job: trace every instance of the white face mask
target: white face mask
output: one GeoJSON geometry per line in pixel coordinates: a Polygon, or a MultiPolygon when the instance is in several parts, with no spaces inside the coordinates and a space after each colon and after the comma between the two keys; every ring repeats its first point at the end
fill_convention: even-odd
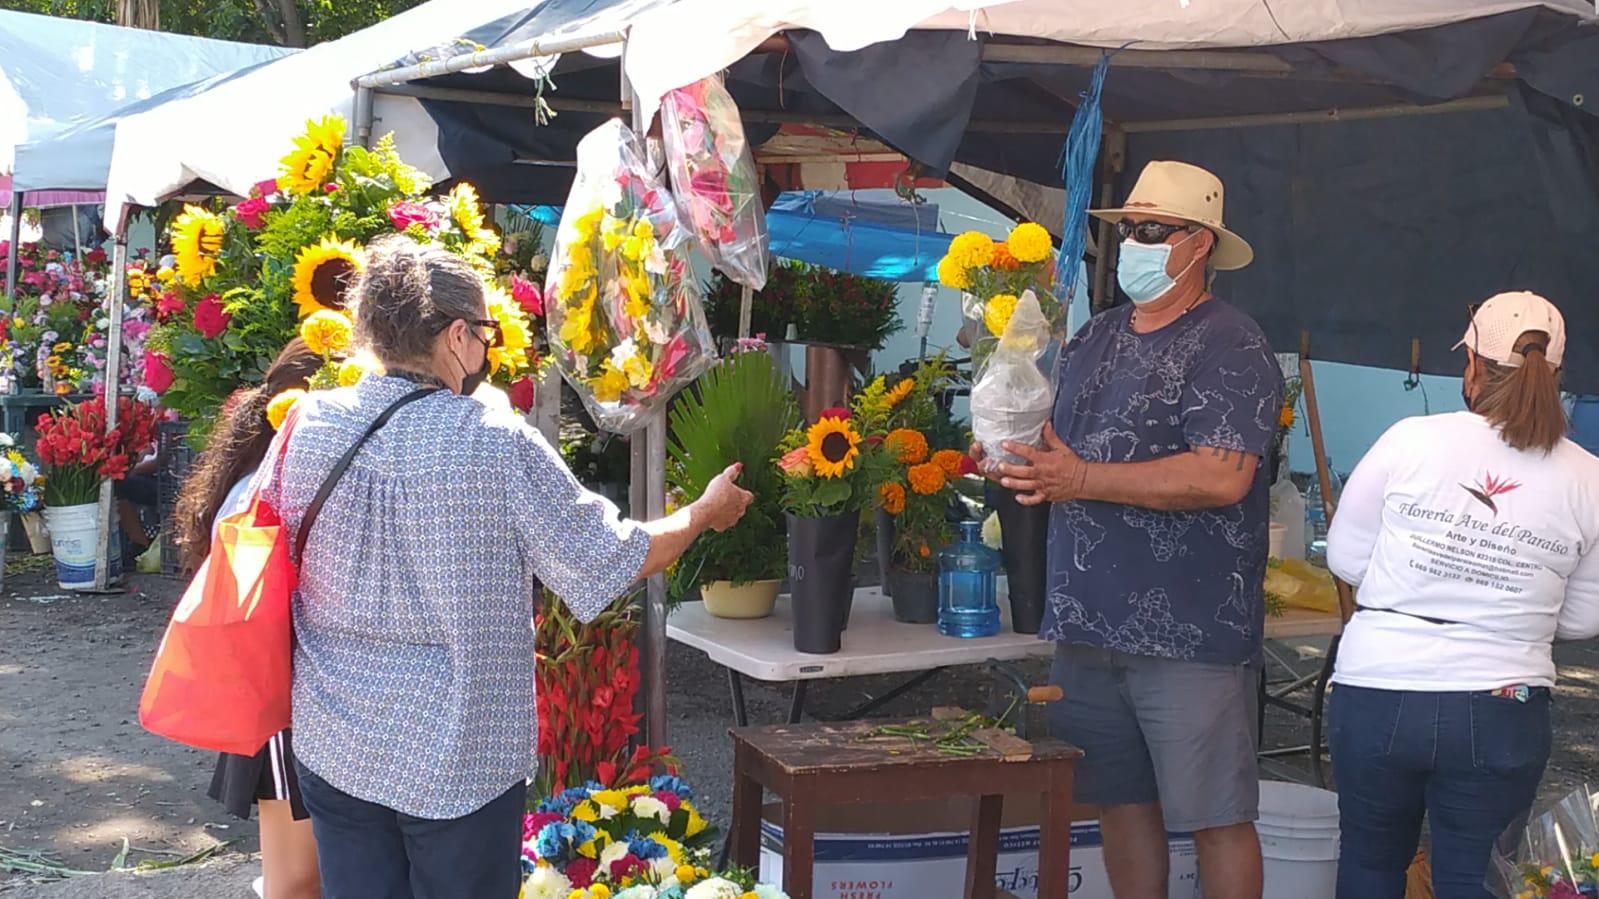
{"type": "Polygon", "coordinates": [[[1175,278],[1167,274],[1167,265],[1174,249],[1182,245],[1199,233],[1195,231],[1176,244],[1143,244],[1129,237],[1121,243],[1117,266],[1118,284],[1135,305],[1145,305],[1156,301],[1170,292],[1180,278],[1187,274],[1197,260],[1193,260],[1175,278]]]}

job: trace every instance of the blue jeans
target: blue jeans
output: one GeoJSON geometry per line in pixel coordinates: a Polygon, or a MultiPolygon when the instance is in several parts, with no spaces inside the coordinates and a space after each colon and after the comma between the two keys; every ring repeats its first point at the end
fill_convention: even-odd
{"type": "Polygon", "coordinates": [[[347,795],[297,763],[300,788],[316,841],[323,899],[517,899],[521,883],[520,851],[526,784],[518,784],[477,811],[456,819],[434,820],[414,817],[347,795]]]}
{"type": "Polygon", "coordinates": [[[1493,841],[1530,809],[1551,751],[1550,690],[1535,687],[1525,702],[1484,692],[1420,692],[1381,690],[1336,685],[1329,700],[1329,744],[1339,794],[1341,841],[1337,894],[1340,899],[1403,899],[1407,872],[1417,848],[1424,813],[1430,822],[1433,884],[1437,899],[1488,899],[1484,882],[1493,841]]]}

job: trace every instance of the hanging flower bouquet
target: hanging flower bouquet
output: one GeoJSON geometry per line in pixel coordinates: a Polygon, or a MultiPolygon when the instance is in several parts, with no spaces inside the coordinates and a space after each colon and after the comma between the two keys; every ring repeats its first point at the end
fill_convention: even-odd
{"type": "Polygon", "coordinates": [[[492,380],[507,386],[528,367],[532,335],[526,313],[492,282],[492,257],[500,248],[499,236],[487,223],[475,190],[463,182],[442,198],[427,198],[428,178],[398,158],[390,135],[371,149],[343,145],[346,123],[335,115],[309,124],[282,162],[279,177],[258,183],[244,200],[230,207],[188,205],[169,230],[177,277],[161,287],[144,361],[147,381],[167,406],[190,420],[189,439],[202,447],[217,412],[234,390],[259,381],[279,351],[300,330],[301,322],[320,312],[349,317],[349,291],[362,265],[362,247],[373,239],[398,232],[461,255],[482,271],[489,290],[489,314],[500,322],[505,344],[489,353],[492,380]]]}
{"type": "Polygon", "coordinates": [[[985,465],[991,467],[1009,459],[1001,445],[1006,442],[1037,444],[1054,405],[1053,349],[1062,333],[1064,310],[1051,291],[1053,277],[1052,244],[1048,232],[1041,226],[1027,221],[1016,226],[1004,243],[998,243],[976,231],[958,235],[937,267],[942,284],[963,291],[963,312],[979,332],[972,346],[974,376],[971,401],[973,437],[984,449],[985,465]]]}
{"type": "Polygon", "coordinates": [[[732,873],[713,876],[709,869],[717,834],[695,807],[693,790],[675,775],[648,776],[649,764],[637,764],[620,783],[607,786],[597,782],[559,792],[540,802],[524,819],[524,899],[787,899],[779,889],[756,883],[748,874],[732,873]]]}
{"type": "Polygon", "coordinates": [[[678,222],[676,203],[646,165],[635,135],[618,120],[611,120],[585,136],[578,146],[578,172],[561,221],[545,293],[552,347],[567,379],[578,391],[596,422],[604,429],[626,434],[645,425],[651,413],[715,362],[714,345],[705,323],[699,287],[689,267],[684,244],[691,238],[678,222]]]}
{"type": "Polygon", "coordinates": [[[765,286],[768,261],[768,239],[758,176],[736,103],[725,88],[721,75],[713,75],[686,87],[669,92],[661,102],[662,139],[677,202],[713,264],[733,280],[758,292],[765,286]]]}
{"type": "Polygon", "coordinates": [[[106,427],[106,405],[103,397],[96,397],[80,404],[42,415],[37,422],[38,435],[37,452],[47,471],[42,497],[48,507],[62,507],[89,504],[97,500],[102,479],[120,480],[126,477],[135,461],[153,446],[158,415],[154,408],[133,398],[122,397],[117,400],[118,425],[108,433],[106,427]]]}

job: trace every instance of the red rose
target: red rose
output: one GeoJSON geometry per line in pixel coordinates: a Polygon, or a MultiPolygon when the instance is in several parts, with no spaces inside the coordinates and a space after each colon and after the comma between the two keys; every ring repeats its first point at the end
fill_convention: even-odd
{"type": "Polygon", "coordinates": [[[210,293],[196,305],[194,316],[194,326],[206,339],[214,339],[223,333],[228,327],[231,321],[231,315],[225,311],[218,295],[210,293]]]}
{"type": "Polygon", "coordinates": [[[335,183],[330,183],[325,185],[324,189],[329,195],[337,192],[341,189],[339,185],[335,183]]]}
{"type": "Polygon", "coordinates": [[[510,386],[508,393],[510,401],[514,408],[525,414],[531,411],[534,405],[536,396],[536,384],[531,377],[525,376],[510,386]]]}
{"type": "Polygon", "coordinates": [[[536,284],[526,280],[517,275],[513,275],[511,291],[513,299],[518,303],[525,312],[531,316],[538,317],[544,314],[542,293],[536,284]]]}
{"type": "Polygon", "coordinates": [[[850,412],[847,408],[839,407],[831,407],[822,411],[818,419],[828,419],[849,420],[851,416],[850,412]]]}
{"type": "Polygon", "coordinates": [[[158,394],[164,394],[172,385],[175,378],[167,357],[160,353],[147,350],[144,355],[145,385],[158,394]]]}
{"type": "Polygon", "coordinates": [[[397,231],[404,231],[414,225],[419,225],[426,231],[431,233],[439,228],[440,220],[436,213],[424,205],[412,202],[396,202],[389,207],[388,212],[391,223],[397,231]]]}
{"type": "Polygon", "coordinates": [[[237,218],[248,228],[254,230],[264,226],[264,214],[271,209],[269,201],[262,197],[252,197],[241,202],[235,206],[233,210],[237,218]]]}

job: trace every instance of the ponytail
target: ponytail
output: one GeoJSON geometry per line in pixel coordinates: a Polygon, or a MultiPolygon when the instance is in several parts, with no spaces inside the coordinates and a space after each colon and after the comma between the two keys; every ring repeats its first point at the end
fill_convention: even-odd
{"type": "Polygon", "coordinates": [[[1483,383],[1472,408],[1496,427],[1505,443],[1518,450],[1535,450],[1546,454],[1553,450],[1567,434],[1566,412],[1560,396],[1559,371],[1546,358],[1549,337],[1541,332],[1531,331],[1522,334],[1517,343],[1517,353],[1523,357],[1522,365],[1514,367],[1496,365],[1478,357],[1484,375],[1483,383]]]}

